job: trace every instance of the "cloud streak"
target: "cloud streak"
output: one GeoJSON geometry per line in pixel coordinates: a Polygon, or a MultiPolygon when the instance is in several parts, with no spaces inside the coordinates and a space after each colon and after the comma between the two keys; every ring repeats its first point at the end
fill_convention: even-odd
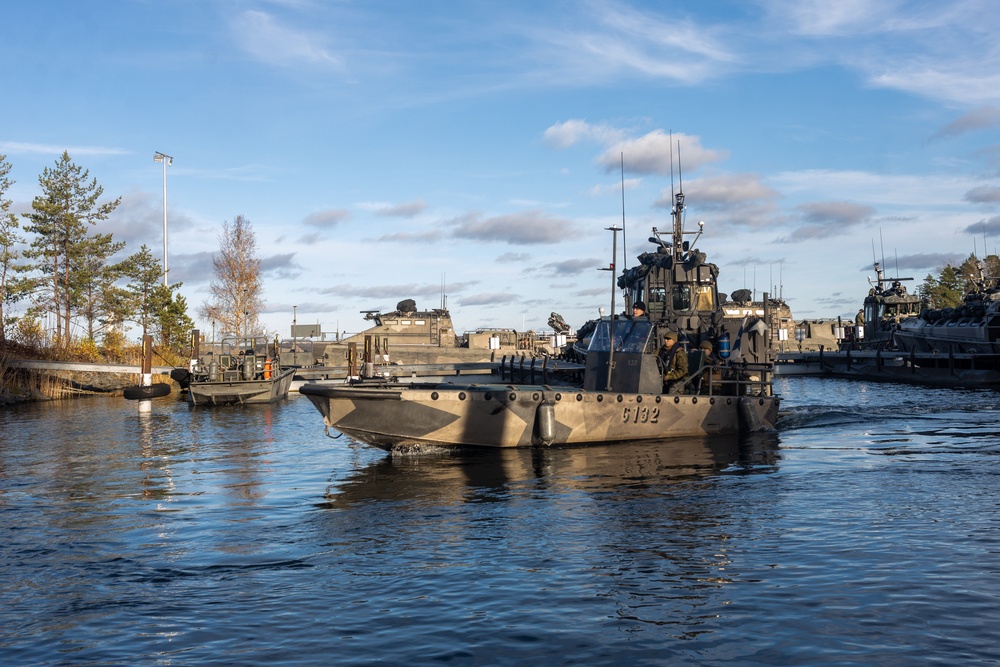
{"type": "Polygon", "coordinates": [[[308,65],[325,67],[340,71],[345,69],[343,59],[329,51],[323,44],[324,39],[322,33],[309,30],[293,28],[283,24],[271,14],[254,10],[247,10],[236,15],[232,20],[232,33],[235,43],[250,55],[259,60],[276,66],[289,67],[308,65]]]}
{"type": "Polygon", "coordinates": [[[555,244],[576,233],[576,226],[571,221],[553,217],[541,210],[532,210],[521,213],[484,217],[478,214],[470,214],[446,223],[452,228],[451,237],[476,241],[499,242],[515,245],[555,244]]]}

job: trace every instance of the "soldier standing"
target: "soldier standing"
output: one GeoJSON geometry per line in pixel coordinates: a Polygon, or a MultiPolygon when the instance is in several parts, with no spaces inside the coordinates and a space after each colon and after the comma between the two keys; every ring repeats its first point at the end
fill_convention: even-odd
{"type": "Polygon", "coordinates": [[[677,343],[678,337],[675,332],[667,332],[664,337],[663,345],[659,351],[658,356],[662,364],[664,385],[663,392],[670,393],[676,389],[679,391],[684,379],[688,373],[688,361],[686,351],[677,343]]]}

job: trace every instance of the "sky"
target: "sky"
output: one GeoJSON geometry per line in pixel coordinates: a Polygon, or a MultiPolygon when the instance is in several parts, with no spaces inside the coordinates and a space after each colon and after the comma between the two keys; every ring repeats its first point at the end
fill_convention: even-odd
{"type": "Polygon", "coordinates": [[[687,199],[686,229],[705,223],[696,245],[720,268],[720,292],[748,289],[783,296],[797,320],[854,315],[867,292],[876,259],[892,276],[922,278],[974,253],[996,253],[1000,231],[1000,18],[994,0],[839,0],[594,1],[130,0],[99,2],[42,0],[5,4],[0,30],[0,151],[11,165],[13,211],[28,212],[43,170],[54,166],[64,150],[121,205],[94,229],[126,242],[130,254],[145,244],[163,260],[164,167],[152,159],[157,150],[174,158],[166,172],[169,280],[178,283],[199,328],[209,330],[196,311],[206,301],[223,224],[241,214],[252,223],[262,263],[267,331],[288,337],[291,323],[319,323],[324,332],[358,332],[367,326],[360,311],[389,310],[410,297],[424,310],[447,304],[459,332],[494,326],[545,331],[552,311],[576,328],[610,304],[613,231],[618,226],[619,269],[650,248],[650,228],[669,229],[671,192],[682,187],[687,199]]]}

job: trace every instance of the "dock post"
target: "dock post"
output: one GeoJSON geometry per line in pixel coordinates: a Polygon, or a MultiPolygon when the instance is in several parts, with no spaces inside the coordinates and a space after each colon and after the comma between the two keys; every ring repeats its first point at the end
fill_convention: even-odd
{"type": "MultiPolygon", "coordinates": [[[[152,386],[151,370],[152,366],[152,336],[149,334],[144,334],[142,340],[142,353],[140,386],[145,387],[152,386]]],[[[150,398],[137,400],[139,414],[151,412],[152,402],[150,398]]]]}

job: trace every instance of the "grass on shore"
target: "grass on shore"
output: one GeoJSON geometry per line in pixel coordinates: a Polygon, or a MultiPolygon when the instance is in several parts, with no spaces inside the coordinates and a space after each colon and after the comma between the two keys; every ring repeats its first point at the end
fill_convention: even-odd
{"type": "MultiPolygon", "coordinates": [[[[76,342],[64,347],[29,345],[9,340],[0,340],[0,405],[20,402],[69,398],[92,392],[82,392],[74,386],[71,378],[51,373],[14,367],[10,363],[15,360],[36,360],[141,365],[142,345],[124,343],[112,346],[100,346],[89,340],[76,342]]],[[[153,365],[185,366],[185,357],[173,351],[161,350],[154,346],[153,365]]]]}

